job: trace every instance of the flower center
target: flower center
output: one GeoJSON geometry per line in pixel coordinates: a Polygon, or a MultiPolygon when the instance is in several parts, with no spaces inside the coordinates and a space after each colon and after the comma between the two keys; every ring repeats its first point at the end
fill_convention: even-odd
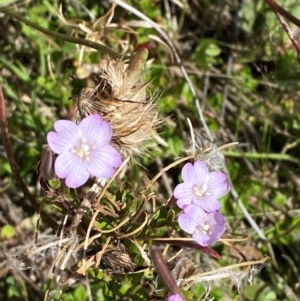
{"type": "Polygon", "coordinates": [[[202,224],[197,226],[196,229],[197,231],[207,235],[211,235],[212,233],[212,231],[210,225],[206,222],[205,222],[202,224]]]}
{"type": "Polygon", "coordinates": [[[203,196],[207,196],[210,194],[207,191],[208,187],[207,184],[203,184],[200,186],[194,185],[194,186],[193,190],[195,195],[199,197],[203,196]]]}
{"type": "Polygon", "coordinates": [[[92,149],[87,143],[86,144],[87,140],[86,138],[82,138],[81,143],[76,147],[72,149],[72,152],[77,154],[80,157],[86,161],[90,161],[90,157],[89,157],[91,149],[92,149]]]}

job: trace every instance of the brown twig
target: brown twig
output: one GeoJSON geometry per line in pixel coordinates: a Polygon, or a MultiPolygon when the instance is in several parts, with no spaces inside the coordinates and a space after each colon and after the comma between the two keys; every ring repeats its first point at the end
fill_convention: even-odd
{"type": "MultiPolygon", "coordinates": [[[[4,146],[10,166],[14,177],[18,185],[24,194],[29,200],[33,207],[38,211],[40,206],[39,204],[31,193],[20,175],[18,167],[14,157],[8,129],[8,125],[6,113],[5,108],[5,102],[1,84],[0,87],[0,121],[2,137],[4,146]]],[[[41,217],[44,222],[48,225],[55,231],[58,229],[57,223],[46,214],[43,212],[41,212],[41,217]]]]}

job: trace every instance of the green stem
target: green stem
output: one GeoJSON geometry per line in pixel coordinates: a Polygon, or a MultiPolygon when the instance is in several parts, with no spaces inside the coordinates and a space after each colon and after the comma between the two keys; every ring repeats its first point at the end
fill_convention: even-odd
{"type": "Polygon", "coordinates": [[[23,17],[19,14],[9,9],[5,8],[0,8],[0,12],[2,12],[7,15],[14,18],[23,23],[49,36],[60,39],[64,41],[76,44],[82,45],[95,49],[100,52],[107,54],[113,58],[118,58],[122,56],[109,48],[104,45],[88,40],[67,35],[55,32],[52,31],[38,25],[23,17]]]}

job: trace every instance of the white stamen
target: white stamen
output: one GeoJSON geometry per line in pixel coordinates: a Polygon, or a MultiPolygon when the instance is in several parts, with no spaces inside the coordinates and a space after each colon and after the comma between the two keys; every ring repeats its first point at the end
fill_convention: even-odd
{"type": "Polygon", "coordinates": [[[86,161],[90,161],[90,151],[95,147],[89,147],[91,146],[86,143],[87,139],[86,138],[82,138],[81,143],[76,147],[72,149],[72,152],[77,154],[80,157],[86,161]]]}
{"type": "Polygon", "coordinates": [[[200,197],[203,196],[207,196],[210,194],[207,191],[208,187],[207,184],[203,184],[200,186],[195,185],[193,189],[196,196],[200,197]]]}
{"type": "Polygon", "coordinates": [[[211,235],[212,232],[211,229],[210,225],[208,223],[204,222],[202,225],[198,225],[196,228],[197,231],[202,233],[204,234],[211,235]]]}

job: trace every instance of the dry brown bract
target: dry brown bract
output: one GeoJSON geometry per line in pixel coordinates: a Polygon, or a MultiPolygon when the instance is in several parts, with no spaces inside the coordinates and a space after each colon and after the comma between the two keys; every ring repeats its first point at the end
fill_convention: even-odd
{"type": "Polygon", "coordinates": [[[130,61],[119,59],[115,60],[109,59],[104,63],[102,74],[99,75],[99,80],[95,88],[84,88],[81,92],[78,98],[76,121],[78,122],[83,118],[88,115],[96,112],[102,115],[105,120],[109,121],[113,129],[112,145],[118,149],[123,157],[132,157],[143,156],[148,144],[149,140],[153,139],[156,134],[156,128],[159,123],[157,108],[151,95],[148,90],[149,82],[144,82],[143,78],[144,72],[144,66],[146,62],[148,54],[148,50],[144,49],[136,54],[130,61]]]}

